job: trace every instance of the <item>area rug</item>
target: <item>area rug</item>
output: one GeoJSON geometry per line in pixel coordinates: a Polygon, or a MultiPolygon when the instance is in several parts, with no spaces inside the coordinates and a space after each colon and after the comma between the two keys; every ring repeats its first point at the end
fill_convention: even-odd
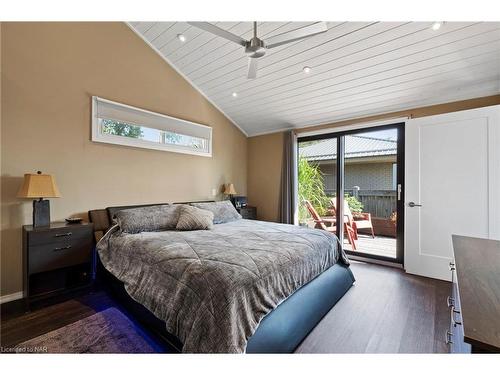
{"type": "Polygon", "coordinates": [[[155,353],[160,350],[159,346],[145,336],[141,329],[134,325],[128,318],[115,308],[109,308],[105,310],[60,328],[17,345],[15,352],[20,353],[155,353]]]}

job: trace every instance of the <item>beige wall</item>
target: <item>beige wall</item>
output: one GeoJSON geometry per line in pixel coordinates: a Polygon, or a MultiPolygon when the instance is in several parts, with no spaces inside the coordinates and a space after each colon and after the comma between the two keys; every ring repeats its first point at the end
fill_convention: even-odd
{"type": "Polygon", "coordinates": [[[22,290],[21,245],[21,225],[31,223],[31,201],[15,199],[24,173],[38,170],[55,175],[62,197],[51,201],[52,220],[60,220],[71,215],[84,213],[88,210],[113,205],[204,199],[212,199],[211,190],[226,182],[233,182],[239,194],[247,194],[247,139],[235,126],[194,89],[123,23],[3,23],[1,27],[2,110],[1,115],[1,294],[6,295],[22,290]],[[181,118],[213,126],[213,157],[209,158],[158,151],[95,143],[90,142],[90,108],[92,94],[101,97],[181,118]]]}
{"type": "MultiPolygon", "coordinates": [[[[281,168],[281,161],[283,149],[283,133],[275,133],[248,138],[248,195],[252,202],[258,206],[258,218],[265,220],[277,221],[279,214],[279,195],[281,168]]],[[[297,133],[328,128],[343,126],[351,124],[408,116],[415,118],[487,106],[500,104],[500,95],[462,101],[426,107],[368,117],[302,129],[296,129],[297,133]]]]}
{"type": "Polygon", "coordinates": [[[252,137],[248,139],[248,200],[249,204],[257,206],[257,215],[259,220],[274,221],[278,221],[279,217],[279,203],[280,189],[281,171],[283,148],[283,133],[276,133],[268,135],[252,137]]]}

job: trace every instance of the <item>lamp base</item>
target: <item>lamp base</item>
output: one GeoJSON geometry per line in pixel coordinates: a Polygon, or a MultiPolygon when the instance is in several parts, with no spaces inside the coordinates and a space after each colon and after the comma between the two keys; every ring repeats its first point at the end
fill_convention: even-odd
{"type": "Polygon", "coordinates": [[[41,200],[33,200],[33,227],[41,227],[50,225],[50,205],[49,200],[39,199],[41,200]]]}

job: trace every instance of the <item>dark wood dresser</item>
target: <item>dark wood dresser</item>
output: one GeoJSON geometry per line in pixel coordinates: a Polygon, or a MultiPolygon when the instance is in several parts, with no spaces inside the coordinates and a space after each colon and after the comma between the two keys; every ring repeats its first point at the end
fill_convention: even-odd
{"type": "Polygon", "coordinates": [[[23,226],[23,252],[24,274],[24,292],[26,307],[29,309],[31,303],[35,301],[77,288],[89,286],[93,280],[94,268],[93,241],[93,227],[92,223],[69,224],[62,222],[55,222],[46,227],[34,227],[30,225],[23,226]]]}
{"type": "Polygon", "coordinates": [[[447,301],[450,312],[450,328],[446,333],[446,340],[450,347],[450,353],[500,353],[500,241],[460,236],[453,235],[454,261],[450,263],[450,269],[452,273],[452,294],[447,301]]]}

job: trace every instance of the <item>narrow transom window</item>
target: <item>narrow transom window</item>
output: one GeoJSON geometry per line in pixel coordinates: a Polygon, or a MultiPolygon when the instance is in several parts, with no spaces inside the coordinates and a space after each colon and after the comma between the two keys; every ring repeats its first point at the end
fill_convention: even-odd
{"type": "Polygon", "coordinates": [[[212,156],[212,127],[184,120],[119,103],[93,96],[92,109],[92,141],[116,144],[120,145],[191,154],[203,156],[212,156]]]}

